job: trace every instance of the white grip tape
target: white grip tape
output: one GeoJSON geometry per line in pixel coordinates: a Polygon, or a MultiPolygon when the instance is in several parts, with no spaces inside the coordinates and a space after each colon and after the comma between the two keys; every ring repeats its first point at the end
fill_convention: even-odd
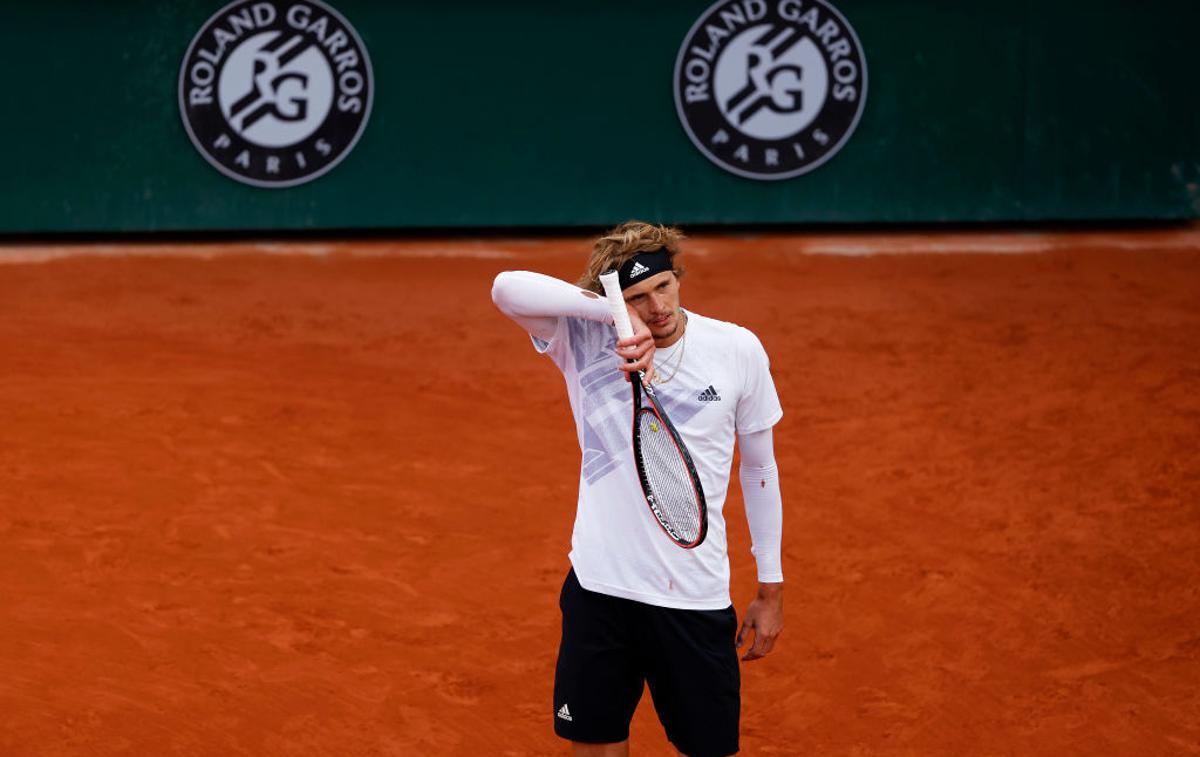
{"type": "Polygon", "coordinates": [[[601,275],[599,279],[605,291],[607,301],[613,317],[618,337],[622,339],[633,336],[633,329],[619,283],[619,274],[615,270],[601,275]]]}

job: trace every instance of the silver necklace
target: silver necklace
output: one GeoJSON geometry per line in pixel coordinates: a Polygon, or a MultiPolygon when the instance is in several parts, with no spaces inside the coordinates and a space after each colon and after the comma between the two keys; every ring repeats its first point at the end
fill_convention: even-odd
{"type": "Polygon", "coordinates": [[[681,367],[687,338],[687,317],[684,313],[684,334],[680,337],[679,347],[676,354],[667,359],[669,361],[675,357],[675,362],[674,369],[669,377],[661,378],[657,368],[654,373],[653,383],[660,385],[667,383],[674,379],[681,367]]]}

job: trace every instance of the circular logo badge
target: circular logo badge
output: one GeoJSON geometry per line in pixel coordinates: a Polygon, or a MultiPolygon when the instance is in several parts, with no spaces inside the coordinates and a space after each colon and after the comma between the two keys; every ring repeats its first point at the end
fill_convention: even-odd
{"type": "Polygon", "coordinates": [[[353,27],[335,10],[316,0],[292,3],[275,0],[237,0],[214,14],[193,40],[183,60],[178,86],[183,125],[196,148],[214,167],[233,179],[259,187],[288,187],[311,181],[332,169],[350,152],[365,128],[371,108],[374,80],[366,49],[353,27]]]}
{"type": "Polygon", "coordinates": [[[680,49],[674,71],[674,94],[678,115],[692,142],[716,165],[740,176],[763,180],[787,179],[811,171],[834,156],[856,128],[863,109],[867,87],[866,61],[854,29],[830,3],[820,0],[724,0],[711,6],[692,27],[680,49]]]}

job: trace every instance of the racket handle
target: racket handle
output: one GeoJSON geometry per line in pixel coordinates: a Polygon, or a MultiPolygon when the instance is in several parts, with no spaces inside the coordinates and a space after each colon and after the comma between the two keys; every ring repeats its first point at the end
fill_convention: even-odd
{"type": "Polygon", "coordinates": [[[623,339],[633,336],[633,330],[626,304],[623,297],[619,281],[619,275],[617,271],[611,271],[600,275],[599,279],[605,291],[607,301],[614,320],[614,324],[619,338],[623,339]]]}

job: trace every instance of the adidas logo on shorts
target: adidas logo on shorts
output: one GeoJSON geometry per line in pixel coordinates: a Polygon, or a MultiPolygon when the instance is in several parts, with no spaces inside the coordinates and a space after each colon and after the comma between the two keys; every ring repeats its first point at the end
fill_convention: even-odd
{"type": "Polygon", "coordinates": [[[557,717],[563,719],[567,721],[572,721],[573,719],[571,715],[567,704],[565,703],[556,713],[557,717]]]}
{"type": "Polygon", "coordinates": [[[650,269],[639,261],[636,260],[630,271],[630,278],[635,278],[648,272],[650,269]]]}
{"type": "Polygon", "coordinates": [[[697,398],[698,400],[703,402],[712,401],[721,401],[721,398],[718,393],[712,385],[711,385],[699,394],[697,398]]]}

